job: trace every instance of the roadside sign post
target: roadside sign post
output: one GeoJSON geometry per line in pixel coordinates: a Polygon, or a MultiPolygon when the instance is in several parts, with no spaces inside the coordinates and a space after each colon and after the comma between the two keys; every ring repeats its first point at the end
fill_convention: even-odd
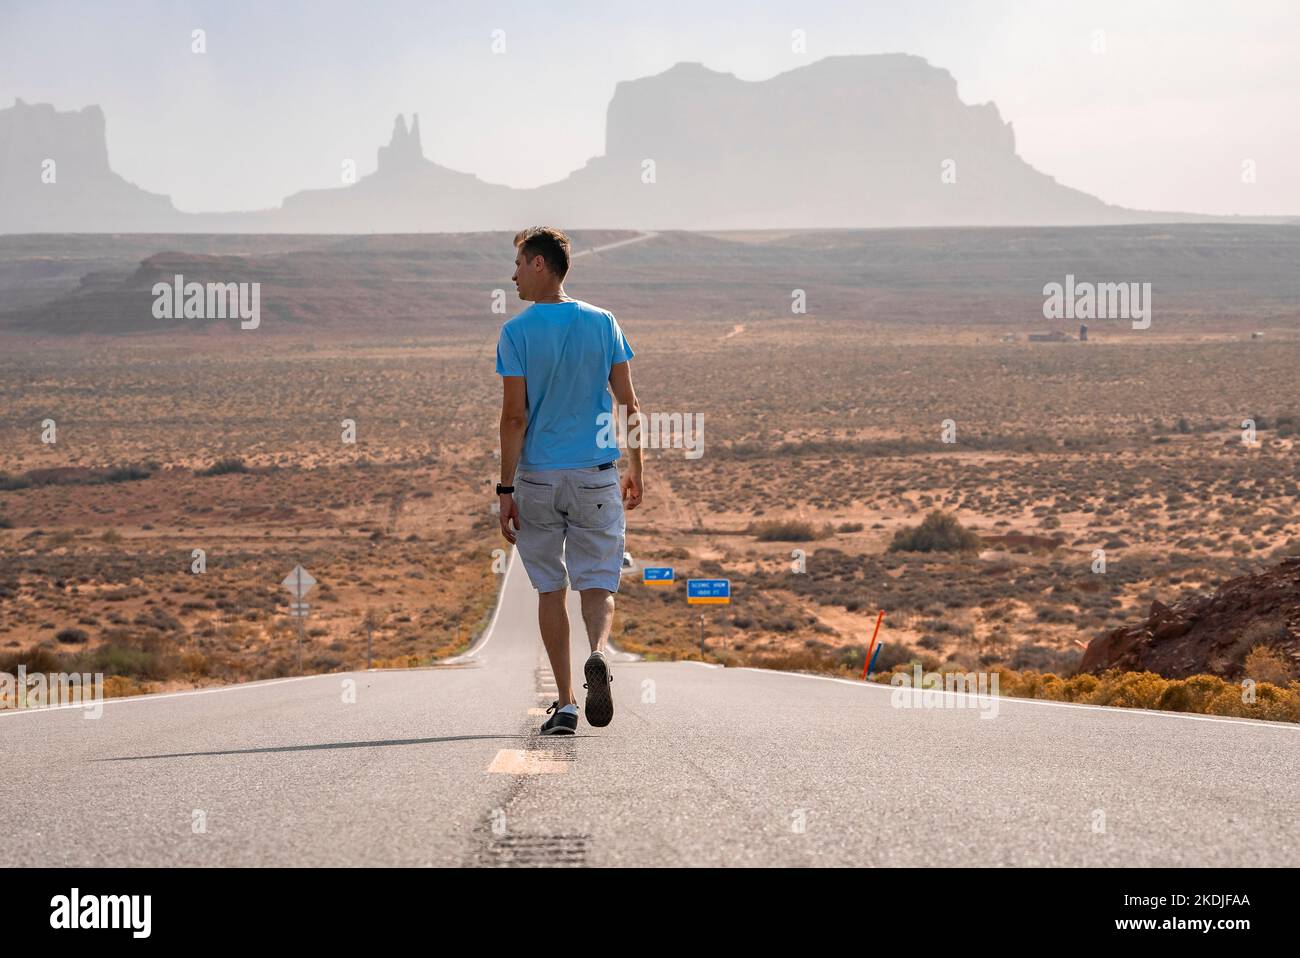
{"type": "Polygon", "coordinates": [[[298,673],[302,675],[303,665],[302,659],[305,627],[304,621],[309,611],[309,605],[304,599],[305,594],[318,582],[301,565],[297,565],[282,581],[282,586],[289,590],[295,599],[290,604],[290,614],[297,619],[298,629],[298,673]]]}
{"type": "MultiPolygon", "coordinates": [[[[729,579],[688,579],[687,604],[730,604],[731,591],[729,579]]],[[[699,616],[699,636],[701,660],[704,656],[704,617],[702,611],[699,616]]]]}

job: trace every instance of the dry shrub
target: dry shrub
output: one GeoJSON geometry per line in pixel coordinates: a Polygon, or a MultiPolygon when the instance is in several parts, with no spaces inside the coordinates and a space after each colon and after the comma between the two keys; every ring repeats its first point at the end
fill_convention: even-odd
{"type": "Polygon", "coordinates": [[[1220,696],[1225,684],[1223,680],[1216,676],[1205,674],[1171,682],[1163,692],[1155,707],[1162,710],[1188,712],[1205,714],[1211,704],[1220,696]]]}
{"type": "Polygon", "coordinates": [[[1270,683],[1277,686],[1283,686],[1291,679],[1292,669],[1290,661],[1282,651],[1272,646],[1262,644],[1254,647],[1247,655],[1244,662],[1244,676],[1260,683],[1270,683]]]}
{"type": "MultiPolygon", "coordinates": [[[[802,671],[819,672],[825,670],[826,660],[824,656],[807,650],[797,650],[789,652],[754,656],[746,663],[752,666],[782,671],[802,671]]],[[[715,660],[723,657],[725,652],[710,650],[715,660]]],[[[725,657],[734,660],[734,655],[725,657]]],[[[722,664],[730,664],[725,660],[722,664]]],[[[734,664],[740,664],[737,660],[734,664]]]]}
{"type": "Polygon", "coordinates": [[[194,676],[205,676],[209,674],[210,665],[207,657],[204,653],[197,651],[186,651],[181,654],[181,667],[188,674],[194,676]]]}
{"type": "Polygon", "coordinates": [[[1108,672],[1103,675],[1101,684],[1094,694],[1090,704],[1130,708],[1157,709],[1161,697],[1169,684],[1167,680],[1152,672],[1108,672]]]}
{"type": "Polygon", "coordinates": [[[127,697],[146,694],[152,690],[152,686],[148,683],[141,682],[129,677],[117,675],[106,676],[103,682],[103,694],[105,698],[127,697]]]}
{"type": "Polygon", "coordinates": [[[819,538],[819,533],[812,523],[800,520],[772,520],[751,524],[748,531],[760,541],[809,541],[819,538]]]}
{"type": "Polygon", "coordinates": [[[394,669],[417,668],[431,665],[433,660],[428,656],[420,656],[411,654],[385,658],[377,658],[373,660],[372,667],[376,669],[394,669]]]}
{"type": "MultiPolygon", "coordinates": [[[[1284,685],[1258,681],[1253,688],[1225,680],[1219,676],[1204,674],[1181,679],[1167,679],[1154,673],[1109,671],[1101,675],[1081,674],[1065,679],[1049,673],[994,669],[998,677],[999,694],[1008,697],[1030,698],[1114,707],[1143,709],[1300,723],[1300,680],[1284,685]]],[[[877,682],[888,685],[894,672],[910,672],[909,666],[901,665],[875,676],[877,682]]]]}
{"type": "Polygon", "coordinates": [[[887,552],[957,552],[978,550],[982,544],[979,536],[963,527],[956,517],[933,509],[919,526],[896,530],[887,552]]]}

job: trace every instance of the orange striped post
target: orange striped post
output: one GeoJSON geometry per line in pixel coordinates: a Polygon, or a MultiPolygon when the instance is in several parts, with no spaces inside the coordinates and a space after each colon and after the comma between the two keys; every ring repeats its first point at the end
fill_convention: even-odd
{"type": "Polygon", "coordinates": [[[864,661],[864,670],[861,678],[866,681],[869,666],[871,661],[872,653],[874,649],[878,632],[884,615],[884,610],[880,610],[875,627],[870,645],[867,651],[864,661]]]}

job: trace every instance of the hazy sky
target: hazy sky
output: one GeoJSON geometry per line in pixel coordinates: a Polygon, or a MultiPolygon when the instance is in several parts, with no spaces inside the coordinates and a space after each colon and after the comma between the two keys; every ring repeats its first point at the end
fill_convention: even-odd
{"type": "Polygon", "coordinates": [[[1300,6],[1296,0],[1123,0],[986,2],[745,2],[711,1],[470,3],[435,0],[260,0],[75,2],[0,0],[0,108],[19,97],[66,110],[99,103],[107,115],[110,161],[117,172],[148,190],[169,194],[183,211],[267,208],[302,188],[338,186],[342,160],[353,157],[361,174],[369,173],[398,113],[420,113],[426,157],[491,182],[527,187],[559,179],[604,150],[605,111],[617,81],[659,73],[682,60],[757,81],[835,53],[914,53],[951,72],[966,103],[993,101],[1014,127],[1021,156],[1059,181],[1129,207],[1214,213],[1300,214],[1300,6]],[[792,54],[790,36],[795,28],[806,31],[808,53],[792,54]],[[191,53],[191,30],[206,30],[207,53],[191,53]],[[1242,163],[1254,160],[1258,182],[1242,183],[1242,163]],[[494,30],[504,30],[506,53],[492,52],[494,30]]]}

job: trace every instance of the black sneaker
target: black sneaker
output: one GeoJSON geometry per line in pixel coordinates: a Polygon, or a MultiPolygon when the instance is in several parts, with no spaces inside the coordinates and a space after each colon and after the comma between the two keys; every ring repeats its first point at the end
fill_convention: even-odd
{"type": "Polygon", "coordinates": [[[610,686],[612,676],[604,655],[599,652],[592,652],[586,662],[583,670],[587,681],[583,686],[588,692],[584,706],[584,711],[589,724],[596,727],[604,727],[611,723],[614,710],[610,686]]]}
{"type": "Polygon", "coordinates": [[[575,734],[577,725],[578,717],[576,712],[561,711],[557,700],[546,710],[548,714],[555,713],[540,727],[539,735],[570,735],[575,734]]]}

